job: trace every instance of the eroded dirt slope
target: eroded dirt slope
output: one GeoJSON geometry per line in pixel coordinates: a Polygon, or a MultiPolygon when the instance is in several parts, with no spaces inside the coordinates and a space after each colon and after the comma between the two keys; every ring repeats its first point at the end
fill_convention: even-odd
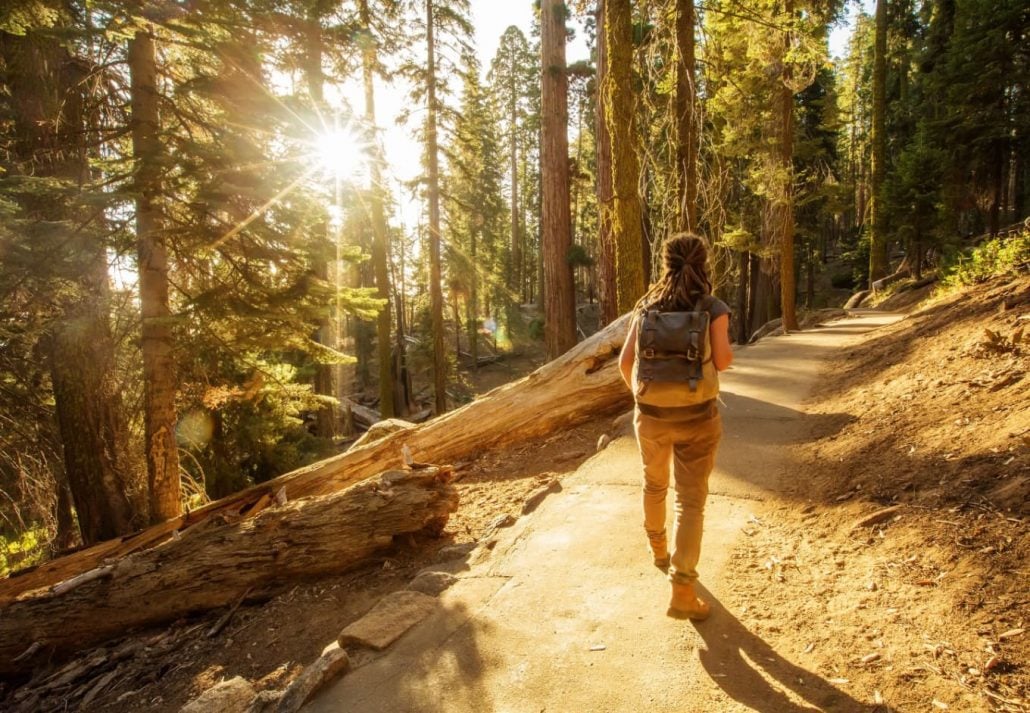
{"type": "Polygon", "coordinates": [[[800,504],[783,505],[748,526],[748,543],[735,554],[732,567],[741,586],[736,603],[750,623],[778,649],[848,691],[885,704],[885,710],[1030,711],[1030,537],[1027,530],[1030,500],[1030,277],[1003,279],[932,302],[899,323],[876,332],[832,362],[808,409],[819,429],[803,449],[795,481],[786,484],[800,504]],[[873,523],[857,524],[876,512],[873,523]]]}

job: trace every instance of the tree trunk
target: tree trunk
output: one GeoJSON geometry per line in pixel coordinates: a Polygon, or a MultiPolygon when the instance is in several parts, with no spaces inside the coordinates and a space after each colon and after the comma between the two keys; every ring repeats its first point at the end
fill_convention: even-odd
{"type": "Polygon", "coordinates": [[[619,374],[617,361],[630,319],[625,316],[523,379],[499,387],[486,396],[415,429],[393,434],[379,441],[275,478],[128,538],[112,541],[44,564],[0,582],[0,607],[6,606],[19,594],[52,585],[98,566],[102,561],[142,551],[168,540],[176,530],[188,533],[190,528],[217,517],[237,518],[283,489],[290,500],[334,493],[385,469],[403,466],[402,446],[407,445],[415,459],[424,462],[456,462],[486,450],[539,439],[594,418],[628,408],[633,401],[619,374]]]}
{"type": "Polygon", "coordinates": [[[479,308],[478,304],[477,243],[477,229],[472,229],[470,237],[470,261],[472,268],[470,272],[470,295],[467,303],[468,319],[468,329],[469,351],[471,355],[473,371],[478,371],[478,326],[479,308]]]}
{"type": "Polygon", "coordinates": [[[605,0],[603,29],[607,54],[607,70],[601,87],[604,98],[604,117],[610,142],[613,200],[600,208],[609,213],[608,223],[614,237],[616,301],[619,314],[630,310],[645,291],[646,282],[643,259],[642,209],[638,190],[640,169],[636,149],[636,117],[632,75],[633,42],[630,0],[605,0]]]}
{"type": "Polygon", "coordinates": [[[541,109],[542,135],[541,155],[542,211],[542,247],[541,256],[544,278],[545,339],[549,358],[555,359],[576,344],[576,318],[573,269],[567,259],[571,243],[570,186],[568,144],[568,83],[566,71],[566,5],[560,0],[542,0],[541,13],[542,102],[541,109]]]}
{"type": "MultiPolygon", "coordinates": [[[[304,76],[311,102],[320,114],[325,110],[323,62],[323,44],[321,18],[317,4],[309,9],[306,26],[306,43],[303,68],[304,76]]],[[[314,390],[317,395],[336,400],[339,396],[339,370],[335,364],[315,363],[314,390]]],[[[340,408],[337,403],[327,402],[316,413],[315,433],[321,438],[332,439],[338,435],[341,418],[340,408]]],[[[339,325],[331,314],[319,319],[315,338],[318,343],[333,349],[338,349],[340,340],[339,325]]],[[[328,283],[333,279],[327,255],[317,251],[318,256],[313,261],[313,271],[318,278],[328,283]]],[[[314,229],[315,234],[326,241],[326,253],[329,247],[329,226],[327,222],[319,222],[314,229]]],[[[340,320],[340,315],[336,315],[336,320],[340,320]]]]}
{"type": "Polygon", "coordinates": [[[748,299],[748,287],[750,280],[749,272],[750,260],[750,253],[746,251],[740,251],[738,262],[738,288],[736,318],[737,329],[736,342],[740,344],[747,344],[750,333],[748,329],[750,322],[750,317],[748,299]]]}
{"type": "Polygon", "coordinates": [[[437,129],[437,87],[434,30],[434,0],[426,0],[427,52],[427,108],[426,131],[428,174],[428,188],[430,277],[431,328],[432,332],[435,411],[438,416],[447,410],[446,394],[447,367],[444,343],[443,300],[441,281],[441,246],[439,168],[437,129]]]}
{"type": "Polygon", "coordinates": [[[872,86],[872,160],[869,202],[870,218],[870,284],[886,276],[889,270],[883,196],[886,173],[886,83],[887,67],[886,63],[888,19],[887,0],[877,0],[875,16],[875,35],[872,86]]]}
{"type": "Polygon", "coordinates": [[[47,656],[60,657],[119,635],[135,627],[159,624],[231,603],[246,593],[265,596],[295,582],[341,573],[358,566],[377,553],[389,550],[396,536],[424,531],[439,534],[458,505],[458,491],[449,484],[451,469],[431,467],[419,470],[388,472],[339,493],[278,505],[271,501],[258,511],[230,521],[213,520],[172,542],[101,567],[53,589],[8,605],[0,619],[0,674],[13,674],[30,668],[32,657],[15,664],[14,659],[38,642],[47,656]]]}
{"type": "MultiPolygon", "coordinates": [[[[611,140],[605,115],[605,94],[599,90],[596,94],[596,164],[596,192],[599,211],[598,232],[598,293],[601,323],[606,324],[613,322],[619,315],[615,282],[615,239],[611,222],[611,212],[605,209],[614,199],[611,140]]],[[[599,32],[597,39],[597,87],[603,86],[607,80],[609,63],[607,45],[604,32],[599,32]]],[[[604,27],[604,11],[606,0],[599,0],[597,12],[597,27],[604,27]]]]}
{"type": "Polygon", "coordinates": [[[509,287],[514,294],[519,295],[523,292],[522,283],[522,249],[520,233],[519,172],[518,129],[518,111],[515,61],[510,59],[509,85],[510,99],[509,108],[510,136],[509,141],[511,193],[511,262],[509,287]]]}
{"type": "MultiPolygon", "coordinates": [[[[76,506],[83,543],[88,544],[129,533],[145,522],[138,514],[144,503],[133,501],[128,494],[140,495],[128,456],[128,435],[119,388],[115,378],[115,348],[109,321],[110,312],[106,253],[102,240],[84,227],[67,225],[80,219],[61,204],[29,194],[18,201],[29,219],[49,222],[60,235],[58,263],[65,266],[72,293],[61,299],[46,345],[57,421],[63,453],[63,471],[55,474],[57,486],[57,547],[67,547],[75,540],[71,504],[76,506]]],[[[0,57],[5,68],[13,130],[10,158],[30,166],[35,177],[52,176],[71,186],[80,186],[89,173],[85,143],[84,70],[56,38],[30,33],[23,37],[0,33],[0,57]]]]}
{"type": "MultiPolygon", "coordinates": [[[[365,99],[365,122],[372,144],[373,155],[370,162],[370,184],[369,189],[370,209],[373,237],[371,261],[373,266],[378,297],[385,302],[379,312],[377,327],[377,346],[379,369],[379,396],[380,410],[384,418],[393,418],[396,414],[394,398],[399,378],[392,355],[391,333],[392,329],[388,256],[389,252],[387,223],[384,210],[383,171],[384,159],[377,129],[376,119],[374,78],[378,61],[376,45],[371,40],[364,44],[363,57],[363,76],[365,99]]],[[[358,0],[361,25],[367,33],[371,33],[371,16],[368,0],[358,0]]]]}
{"type": "Polygon", "coordinates": [[[161,152],[156,62],[154,38],[148,29],[138,30],[129,44],[128,57],[131,87],[131,131],[135,166],[136,222],[140,298],[144,392],[144,424],[149,496],[150,521],[155,524],[177,516],[181,513],[179,465],[175,430],[177,419],[175,400],[176,382],[174,347],[169,300],[169,263],[159,204],[161,193],[161,152]]]}
{"type": "MultiPolygon", "coordinates": [[[[779,234],[778,246],[780,253],[780,301],[784,333],[800,330],[796,314],[796,279],[794,245],[795,239],[794,206],[794,177],[793,164],[794,142],[794,93],[791,87],[792,70],[787,57],[791,49],[789,33],[783,32],[783,75],[778,91],[779,130],[780,134],[778,163],[782,177],[782,184],[773,227],[779,234]]],[[[789,18],[793,20],[793,0],[787,0],[786,9],[789,18]]]]}
{"type": "MultiPolygon", "coordinates": [[[[113,341],[106,311],[107,300],[94,294],[85,298],[77,308],[70,308],[55,326],[50,342],[51,375],[64,455],[65,474],[71,490],[83,543],[89,545],[132,532],[144,523],[131,496],[143,495],[132,485],[134,479],[129,464],[128,433],[123,415],[119,386],[113,377],[114,363],[113,341]]],[[[106,282],[106,260],[101,260],[99,267],[102,271],[96,278],[106,282]]]]}
{"type": "Polygon", "coordinates": [[[677,140],[676,150],[677,228],[682,231],[698,232],[698,173],[699,123],[696,82],[695,31],[695,11],[693,0],[677,0],[675,22],[676,61],[675,124],[677,140]]]}

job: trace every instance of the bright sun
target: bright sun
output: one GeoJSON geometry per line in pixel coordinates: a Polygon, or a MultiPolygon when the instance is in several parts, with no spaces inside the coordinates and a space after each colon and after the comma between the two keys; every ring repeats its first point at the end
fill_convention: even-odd
{"type": "Polygon", "coordinates": [[[364,152],[361,140],[353,133],[345,129],[329,131],[320,135],[313,143],[313,158],[318,164],[323,173],[340,178],[360,178],[365,171],[367,157],[364,152]]]}

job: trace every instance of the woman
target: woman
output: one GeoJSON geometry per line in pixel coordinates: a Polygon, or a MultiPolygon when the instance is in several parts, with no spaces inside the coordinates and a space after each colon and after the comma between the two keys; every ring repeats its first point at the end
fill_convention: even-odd
{"type": "MultiPolygon", "coordinates": [[[[708,479],[714,465],[715,453],[722,434],[721,420],[715,398],[699,404],[661,407],[637,403],[634,422],[644,470],[643,506],[644,523],[655,565],[669,571],[673,591],[667,614],[675,618],[706,619],[710,606],[696,595],[695,587],[702,535],[704,507],[708,492],[708,479]],[[666,497],[672,466],[676,496],[675,536],[670,557],[666,532],[666,497]]],[[[669,239],[663,248],[663,276],[638,303],[635,317],[621,352],[620,367],[624,379],[635,395],[639,393],[635,366],[638,328],[641,314],[650,308],[664,312],[690,311],[699,306],[710,315],[709,340],[712,362],[718,372],[728,369],[733,359],[728,333],[730,309],[725,303],[711,296],[712,286],[708,273],[706,241],[695,235],[684,232],[669,239]]]]}

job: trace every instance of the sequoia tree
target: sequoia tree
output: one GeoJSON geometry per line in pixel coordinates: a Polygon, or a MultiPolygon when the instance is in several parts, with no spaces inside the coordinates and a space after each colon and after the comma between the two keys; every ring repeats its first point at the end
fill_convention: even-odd
{"type": "Polygon", "coordinates": [[[570,185],[568,146],[568,81],[566,73],[566,4],[558,0],[541,0],[542,131],[541,138],[542,203],[542,242],[541,257],[543,262],[545,335],[548,356],[553,359],[564,353],[576,343],[576,316],[573,269],[567,258],[571,244],[570,185]]]}

